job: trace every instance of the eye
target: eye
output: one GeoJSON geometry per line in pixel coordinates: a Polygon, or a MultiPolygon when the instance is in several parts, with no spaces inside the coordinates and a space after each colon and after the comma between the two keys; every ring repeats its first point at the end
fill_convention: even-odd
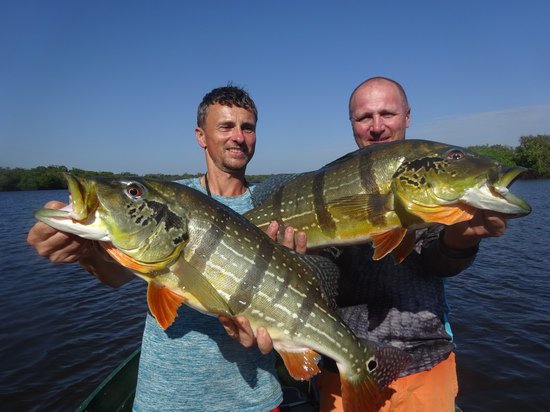
{"type": "Polygon", "coordinates": [[[127,184],[125,191],[126,195],[133,200],[137,200],[141,199],[145,192],[145,187],[140,184],[136,182],[132,182],[127,184]]]}
{"type": "Polygon", "coordinates": [[[463,159],[465,156],[464,152],[458,149],[452,149],[454,150],[450,150],[447,154],[447,157],[448,159],[457,160],[463,159]]]}

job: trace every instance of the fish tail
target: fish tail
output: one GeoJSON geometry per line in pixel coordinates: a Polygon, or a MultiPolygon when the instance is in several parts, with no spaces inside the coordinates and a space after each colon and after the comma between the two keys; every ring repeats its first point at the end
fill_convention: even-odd
{"type": "Polygon", "coordinates": [[[341,372],[340,376],[343,407],[345,412],[356,411],[361,411],[368,412],[378,410],[381,405],[383,391],[412,361],[412,356],[401,350],[393,347],[380,347],[376,346],[373,355],[364,360],[363,367],[357,368],[343,368],[338,365],[341,372]]]}
{"type": "Polygon", "coordinates": [[[381,398],[382,390],[372,379],[361,380],[356,382],[349,380],[344,376],[340,376],[341,386],[343,408],[345,412],[373,412],[377,410],[381,398]]]}

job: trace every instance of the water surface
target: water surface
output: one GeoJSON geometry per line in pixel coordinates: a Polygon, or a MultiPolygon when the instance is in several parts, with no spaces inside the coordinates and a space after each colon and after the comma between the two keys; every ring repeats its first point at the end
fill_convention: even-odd
{"type": "MultiPolygon", "coordinates": [[[[32,212],[50,199],[67,200],[66,191],[0,192],[0,338],[0,403],[2,410],[33,411],[74,410],[114,367],[139,346],[146,308],[145,282],[137,279],[117,290],[105,286],[76,265],[56,265],[39,256],[26,243],[26,233],[34,222],[32,212]]],[[[448,280],[448,298],[456,344],[460,391],[458,402],[464,411],[537,411],[550,410],[550,395],[547,386],[550,376],[550,235],[550,180],[537,181],[520,181],[514,184],[514,192],[526,198],[535,211],[527,217],[511,221],[505,237],[483,240],[476,263],[463,273],[448,280]]]]}

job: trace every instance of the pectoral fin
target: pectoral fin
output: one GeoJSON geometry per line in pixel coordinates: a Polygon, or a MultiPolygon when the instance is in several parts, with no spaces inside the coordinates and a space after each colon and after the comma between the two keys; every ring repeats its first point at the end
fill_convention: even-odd
{"type": "Polygon", "coordinates": [[[376,216],[380,216],[386,214],[392,208],[393,194],[359,194],[338,199],[338,200],[327,203],[327,208],[332,215],[339,218],[345,217],[353,217],[354,220],[365,220],[372,221],[376,216]]]}
{"type": "Polygon", "coordinates": [[[320,359],[320,355],[314,351],[308,348],[304,348],[303,350],[294,351],[290,351],[283,349],[277,349],[277,351],[280,355],[290,375],[297,380],[308,380],[321,371],[317,365],[320,359]]]}
{"type": "Polygon", "coordinates": [[[371,235],[372,239],[372,243],[375,250],[373,257],[374,260],[380,260],[389,253],[393,251],[401,242],[405,236],[407,232],[407,230],[401,227],[396,227],[391,229],[384,231],[374,233],[371,235]]]}
{"type": "Polygon", "coordinates": [[[185,295],[188,299],[187,303],[191,306],[199,310],[218,315],[223,314],[229,316],[234,316],[226,301],[203,275],[182,257],[178,261],[170,270],[178,277],[180,287],[184,287],[185,295]]]}

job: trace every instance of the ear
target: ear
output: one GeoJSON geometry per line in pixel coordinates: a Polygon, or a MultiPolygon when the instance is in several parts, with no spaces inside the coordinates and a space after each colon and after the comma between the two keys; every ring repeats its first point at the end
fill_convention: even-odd
{"type": "Polygon", "coordinates": [[[411,109],[409,108],[406,114],[406,128],[408,128],[410,124],[410,119],[411,109]]]}
{"type": "Polygon", "coordinates": [[[204,130],[201,128],[197,127],[196,129],[195,127],[195,132],[197,140],[198,143],[201,148],[206,149],[206,142],[204,130]]]}

